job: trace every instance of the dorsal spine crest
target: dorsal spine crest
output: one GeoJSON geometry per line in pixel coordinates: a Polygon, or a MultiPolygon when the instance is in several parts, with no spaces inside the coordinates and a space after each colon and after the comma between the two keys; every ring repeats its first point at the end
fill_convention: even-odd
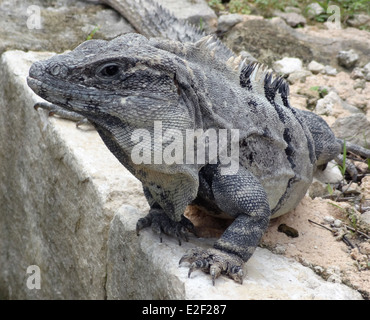
{"type": "Polygon", "coordinates": [[[276,103],[282,104],[286,107],[290,107],[289,102],[289,88],[288,84],[285,79],[281,76],[277,75],[272,71],[262,64],[257,62],[252,62],[242,68],[240,74],[240,83],[241,87],[245,88],[250,91],[253,91],[264,94],[264,95],[270,102],[274,101],[276,103]]]}

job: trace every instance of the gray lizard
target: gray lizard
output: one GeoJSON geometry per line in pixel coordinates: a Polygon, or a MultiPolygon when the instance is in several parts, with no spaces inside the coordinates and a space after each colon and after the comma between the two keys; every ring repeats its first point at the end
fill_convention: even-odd
{"type": "MultiPolygon", "coordinates": [[[[197,205],[217,215],[227,215],[234,219],[212,249],[195,249],[183,256],[180,262],[186,261],[190,263],[189,276],[193,270],[198,268],[210,273],[213,281],[221,274],[226,274],[239,283],[243,281],[243,265],[252,255],[268,225],[269,219],[290,211],[296,207],[310,186],[315,170],[340,154],[344,142],[336,138],[324,120],[311,112],[294,109],[289,102],[289,87],[285,80],[257,63],[248,64],[237,57],[213,36],[200,37],[196,42],[183,42],[172,40],[146,37],[138,34],[127,34],[110,41],[92,40],[83,43],[71,52],[34,63],[29,71],[28,84],[38,95],[60,108],[77,113],[91,122],[108,148],[127,169],[142,182],[145,195],[150,206],[149,214],[137,222],[137,231],[150,226],[160,236],[165,233],[187,241],[187,232],[194,229],[192,224],[183,214],[187,205],[197,205]],[[222,130],[238,130],[238,170],[232,174],[224,174],[222,170],[225,166],[219,159],[209,159],[203,163],[136,163],[131,156],[138,143],[132,138],[134,133],[145,128],[153,138],[155,123],[161,122],[163,131],[180,133],[185,137],[187,130],[203,130],[214,129],[218,134],[222,130]]],[[[150,151],[152,161],[154,156],[154,140],[140,142],[150,151]]],[[[349,148],[366,157],[370,157],[370,150],[354,146],[349,148]]],[[[164,149],[173,142],[174,136],[169,135],[163,142],[164,149]]]]}

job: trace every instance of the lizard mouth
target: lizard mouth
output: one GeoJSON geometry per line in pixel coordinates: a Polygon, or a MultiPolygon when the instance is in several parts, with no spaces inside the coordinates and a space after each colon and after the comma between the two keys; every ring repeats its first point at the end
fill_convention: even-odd
{"type": "MultiPolygon", "coordinates": [[[[89,113],[91,115],[96,114],[107,113],[107,110],[102,110],[102,106],[107,104],[119,106],[122,111],[116,116],[121,117],[123,113],[125,118],[130,117],[129,111],[133,109],[136,105],[155,104],[159,110],[164,105],[173,104],[177,104],[177,98],[169,101],[168,97],[163,97],[160,93],[155,92],[128,90],[121,92],[86,85],[67,81],[63,76],[61,66],[58,70],[58,63],[47,68],[43,62],[36,62],[31,66],[27,80],[28,86],[40,97],[51,103],[59,106],[67,110],[83,114],[89,113]]],[[[110,111],[114,114],[114,109],[110,111]]]]}
{"type": "Polygon", "coordinates": [[[81,112],[86,111],[86,109],[93,110],[97,110],[101,102],[99,98],[99,93],[97,89],[78,85],[69,83],[61,80],[57,81],[50,77],[43,75],[41,76],[38,71],[32,73],[32,67],[31,67],[27,81],[28,86],[39,96],[44,99],[53,104],[58,105],[70,111],[81,112]]]}
{"type": "Polygon", "coordinates": [[[58,78],[55,77],[46,72],[44,65],[40,62],[35,62],[31,67],[29,71],[29,75],[27,78],[27,84],[36,94],[51,103],[62,106],[71,111],[77,111],[78,106],[87,101],[91,104],[95,104],[99,103],[96,90],[93,88],[87,88],[83,86],[64,81],[62,77],[58,78]]]}
{"type": "Polygon", "coordinates": [[[27,83],[30,88],[38,95],[49,102],[55,104],[59,105],[68,106],[68,100],[69,100],[66,94],[66,88],[63,90],[55,86],[47,84],[47,83],[36,78],[29,76],[27,78],[27,83]]]}
{"type": "Polygon", "coordinates": [[[40,62],[35,62],[31,67],[29,71],[29,75],[27,78],[27,83],[30,88],[38,95],[48,101],[55,104],[60,105],[66,105],[68,98],[68,84],[60,81],[61,80],[57,81],[49,76],[45,69],[44,65],[40,62]]]}
{"type": "Polygon", "coordinates": [[[36,94],[41,95],[41,87],[43,86],[43,82],[37,79],[30,76],[28,76],[27,79],[27,83],[28,85],[36,94]]]}

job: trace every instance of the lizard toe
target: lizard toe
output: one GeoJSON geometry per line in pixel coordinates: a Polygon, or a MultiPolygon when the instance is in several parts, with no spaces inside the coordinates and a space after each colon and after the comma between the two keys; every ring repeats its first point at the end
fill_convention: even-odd
{"type": "Polygon", "coordinates": [[[195,234],[195,230],[194,226],[189,219],[183,216],[181,220],[178,222],[172,220],[166,215],[162,209],[152,209],[147,216],[138,220],[136,227],[137,235],[139,235],[140,230],[145,228],[151,226],[153,232],[158,235],[161,243],[162,243],[163,239],[163,234],[170,236],[176,237],[180,246],[183,238],[187,242],[189,239],[189,233],[195,234]]]}
{"type": "Polygon", "coordinates": [[[238,283],[242,284],[244,275],[243,270],[243,265],[244,261],[239,257],[233,254],[224,252],[216,249],[211,249],[205,250],[198,248],[196,248],[191,250],[187,253],[180,259],[179,264],[186,262],[190,263],[188,274],[189,279],[194,270],[199,269],[206,273],[209,273],[211,276],[213,285],[215,285],[215,281],[222,273],[228,276],[238,283]]]}

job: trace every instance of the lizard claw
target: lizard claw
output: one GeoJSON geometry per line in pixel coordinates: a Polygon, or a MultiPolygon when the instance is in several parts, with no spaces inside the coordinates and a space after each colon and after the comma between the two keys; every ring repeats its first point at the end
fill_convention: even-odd
{"type": "Polygon", "coordinates": [[[189,279],[192,272],[197,269],[200,269],[205,272],[210,274],[212,279],[212,284],[215,285],[215,280],[222,274],[226,274],[235,281],[241,284],[243,283],[243,278],[244,276],[242,267],[244,262],[241,258],[233,254],[228,253],[215,249],[202,250],[202,249],[197,248],[191,250],[180,259],[179,264],[181,264],[184,262],[189,262],[190,264],[188,275],[189,279]]]}
{"type": "Polygon", "coordinates": [[[149,213],[146,217],[139,219],[136,225],[136,231],[138,236],[140,231],[145,228],[151,226],[154,233],[158,234],[161,244],[162,242],[162,235],[164,234],[176,237],[180,246],[181,246],[181,240],[184,239],[187,243],[189,239],[188,235],[189,232],[196,235],[194,226],[189,219],[183,216],[179,222],[173,221],[164,213],[162,209],[151,209],[149,213]]]}
{"type": "Polygon", "coordinates": [[[39,102],[34,105],[34,108],[36,111],[40,108],[45,110],[48,111],[48,116],[52,116],[56,115],[60,117],[61,118],[74,121],[78,121],[77,122],[76,126],[78,127],[83,124],[89,123],[88,119],[87,119],[83,116],[75,112],[66,110],[59,106],[54,104],[43,102],[39,102]]]}

